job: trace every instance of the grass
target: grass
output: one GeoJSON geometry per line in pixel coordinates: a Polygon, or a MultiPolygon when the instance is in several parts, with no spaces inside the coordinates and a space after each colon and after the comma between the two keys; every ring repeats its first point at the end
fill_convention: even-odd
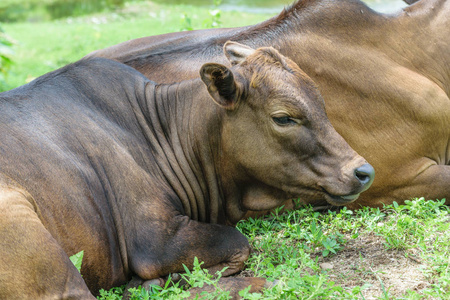
{"type": "MultiPolygon", "coordinates": [[[[278,210],[268,217],[243,221],[238,224],[239,230],[248,237],[253,249],[251,256],[247,263],[244,274],[266,278],[271,281],[278,280],[278,284],[274,288],[265,290],[262,294],[242,292],[243,299],[444,299],[450,290],[450,221],[449,208],[443,205],[444,201],[426,201],[422,198],[408,201],[403,205],[393,204],[382,209],[374,208],[365,208],[355,211],[344,208],[338,211],[318,212],[309,207],[281,214],[278,210]],[[383,271],[371,262],[365,266],[361,262],[370,256],[366,242],[368,237],[379,242],[381,247],[378,256],[389,258],[392,253],[408,262],[415,270],[407,275],[422,276],[422,285],[408,288],[409,284],[405,280],[400,288],[391,285],[385,280],[388,276],[398,278],[400,274],[383,271]],[[352,252],[352,271],[357,278],[370,278],[359,282],[349,282],[350,275],[343,273],[344,265],[339,265],[339,257],[352,252]],[[325,266],[324,261],[337,266],[334,271],[325,266]]],[[[134,299],[182,299],[190,295],[181,287],[168,285],[164,288],[156,288],[150,292],[139,289],[134,291],[134,299]]],[[[195,262],[193,271],[182,274],[192,287],[207,283],[215,285],[213,276],[200,268],[201,263],[195,262]]],[[[99,299],[120,299],[122,289],[115,289],[111,291],[102,291],[102,295],[99,299]]],[[[204,295],[205,299],[229,299],[226,294],[218,289],[217,294],[204,295]]]]}

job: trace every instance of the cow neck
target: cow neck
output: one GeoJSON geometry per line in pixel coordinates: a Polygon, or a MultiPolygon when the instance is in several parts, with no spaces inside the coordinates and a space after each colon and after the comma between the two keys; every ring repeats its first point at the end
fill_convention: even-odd
{"type": "Polygon", "coordinates": [[[216,171],[215,158],[218,147],[218,138],[220,134],[220,115],[218,105],[214,105],[201,79],[172,84],[148,85],[146,94],[147,120],[151,134],[149,142],[152,146],[156,162],[163,176],[181,202],[183,207],[184,213],[192,219],[204,222],[215,223],[225,223],[225,218],[222,206],[222,198],[216,171]]]}
{"type": "Polygon", "coordinates": [[[403,27],[398,36],[403,36],[405,32],[409,32],[410,39],[417,43],[415,49],[408,48],[414,56],[409,58],[413,66],[418,66],[420,71],[430,78],[436,83],[450,96],[450,53],[449,49],[450,45],[450,21],[449,17],[450,11],[450,1],[446,0],[430,0],[428,1],[421,1],[411,6],[404,9],[404,14],[400,16],[403,27]]]}
{"type": "MultiPolygon", "coordinates": [[[[366,65],[366,61],[383,59],[420,73],[434,82],[449,95],[450,91],[450,53],[448,47],[450,2],[446,0],[437,0],[421,1],[411,6],[404,8],[402,13],[394,14],[382,14],[374,11],[361,2],[355,1],[300,0],[274,17],[259,24],[239,29],[231,34],[227,33],[218,40],[223,43],[228,39],[255,47],[272,45],[285,55],[291,58],[307,73],[319,83],[329,70],[332,78],[342,78],[350,63],[343,60],[345,56],[351,56],[351,62],[366,65]],[[324,31],[324,28],[333,28],[333,31],[324,31]],[[343,65],[341,69],[336,66],[336,62],[343,65]],[[358,57],[358,53],[366,54],[358,57]]],[[[354,70],[350,70],[347,76],[352,76],[354,70]]]]}

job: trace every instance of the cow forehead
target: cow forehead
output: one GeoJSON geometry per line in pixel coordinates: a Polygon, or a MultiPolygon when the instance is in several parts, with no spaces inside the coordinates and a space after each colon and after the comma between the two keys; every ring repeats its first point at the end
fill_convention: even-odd
{"type": "Polygon", "coordinates": [[[314,82],[302,71],[299,69],[292,72],[273,66],[260,69],[254,70],[250,80],[250,88],[256,90],[258,94],[264,94],[269,95],[269,98],[279,101],[288,102],[295,106],[299,103],[312,101],[316,102],[321,97],[318,89],[314,82]]]}
{"type": "Polygon", "coordinates": [[[304,71],[299,68],[297,64],[274,49],[269,47],[270,48],[261,48],[247,58],[243,66],[252,72],[250,84],[254,88],[263,87],[269,85],[269,88],[282,89],[288,89],[288,88],[308,90],[308,93],[316,97],[319,96],[318,88],[313,81],[304,71]]]}
{"type": "Polygon", "coordinates": [[[249,81],[249,95],[251,99],[249,104],[262,107],[271,111],[281,110],[288,112],[293,115],[300,116],[311,110],[323,109],[324,105],[318,89],[313,80],[290,59],[282,55],[273,48],[268,47],[266,48],[260,48],[246,58],[246,59],[240,66],[244,75],[249,81]]]}

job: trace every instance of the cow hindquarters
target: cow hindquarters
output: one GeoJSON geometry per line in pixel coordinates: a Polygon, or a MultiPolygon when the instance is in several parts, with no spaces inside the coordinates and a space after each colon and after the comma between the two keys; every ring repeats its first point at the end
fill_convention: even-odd
{"type": "Polygon", "coordinates": [[[0,182],[0,299],[95,299],[88,289],[81,276],[64,251],[44,226],[36,213],[36,209],[30,200],[31,197],[22,191],[9,186],[0,182]]]}

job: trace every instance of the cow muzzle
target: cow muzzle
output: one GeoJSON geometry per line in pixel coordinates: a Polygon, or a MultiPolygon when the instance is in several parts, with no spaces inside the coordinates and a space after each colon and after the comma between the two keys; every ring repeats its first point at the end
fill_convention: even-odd
{"type": "Polygon", "coordinates": [[[373,167],[370,164],[366,163],[360,167],[355,169],[354,174],[355,178],[361,183],[361,192],[365,191],[366,190],[370,187],[374,180],[375,176],[375,171],[373,167]]]}
{"type": "Polygon", "coordinates": [[[357,200],[360,194],[368,189],[372,184],[374,180],[375,176],[375,170],[370,164],[367,163],[353,170],[354,181],[356,181],[355,186],[351,193],[343,195],[332,194],[325,190],[326,198],[327,202],[333,205],[337,205],[339,206],[347,204],[357,200]]]}

